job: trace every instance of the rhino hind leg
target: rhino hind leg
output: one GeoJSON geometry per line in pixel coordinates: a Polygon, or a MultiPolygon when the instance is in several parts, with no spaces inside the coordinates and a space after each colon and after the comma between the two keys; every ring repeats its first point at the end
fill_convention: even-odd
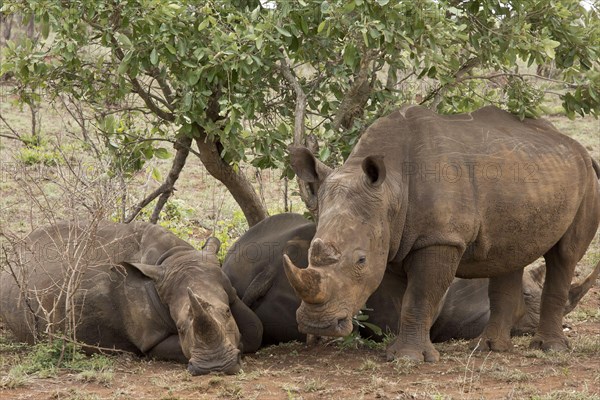
{"type": "Polygon", "coordinates": [[[490,278],[489,282],[488,293],[490,304],[490,316],[489,320],[480,336],[470,342],[469,348],[479,351],[497,351],[502,352],[512,350],[512,343],[510,334],[513,323],[521,317],[525,311],[525,307],[522,292],[522,285],[523,269],[521,269],[496,277],[490,278]]]}
{"type": "Polygon", "coordinates": [[[581,204],[573,222],[562,237],[544,256],[546,263],[546,275],[542,294],[539,325],[536,332],[529,346],[534,349],[562,351],[569,349],[568,341],[562,330],[562,322],[565,308],[569,295],[569,290],[576,266],[585,253],[596,232],[600,218],[600,203],[597,195],[588,195],[581,204]]]}
{"type": "Polygon", "coordinates": [[[544,256],[546,261],[546,277],[542,293],[539,324],[536,332],[530,343],[530,348],[544,350],[564,351],[570,348],[568,341],[562,330],[562,322],[565,305],[567,302],[569,287],[574,271],[576,265],[576,261],[570,261],[561,256],[557,245],[544,256]]]}

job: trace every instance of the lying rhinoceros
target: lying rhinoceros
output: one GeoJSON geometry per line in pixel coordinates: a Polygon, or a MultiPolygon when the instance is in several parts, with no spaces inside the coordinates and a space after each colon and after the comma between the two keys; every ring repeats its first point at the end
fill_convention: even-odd
{"type": "MultiPolygon", "coordinates": [[[[263,325],[263,344],[274,344],[296,340],[301,342],[306,336],[297,330],[296,311],[300,305],[300,299],[296,296],[285,275],[283,267],[283,254],[287,253],[294,264],[304,269],[308,264],[308,250],[317,226],[298,214],[289,213],[271,216],[251,228],[229,249],[223,264],[223,270],[242,299],[259,317],[263,325]]],[[[430,332],[431,341],[438,342],[454,339],[473,339],[481,334],[489,318],[488,279],[465,279],[455,278],[445,295],[430,332]]],[[[366,302],[368,321],[380,327],[385,332],[397,333],[399,329],[399,318],[403,293],[402,278],[387,270],[381,284],[366,302]]],[[[539,319],[539,310],[545,265],[536,264],[526,268],[523,280],[523,293],[525,309],[515,316],[512,328],[513,334],[533,334],[539,319]]],[[[580,283],[571,285],[568,301],[563,312],[569,313],[592,286],[600,271],[600,261],[590,275],[580,283]]],[[[376,336],[367,328],[363,334],[376,336]]]]}
{"type": "Polygon", "coordinates": [[[61,222],[32,232],[17,248],[15,258],[7,261],[0,272],[0,317],[21,341],[33,342],[35,332],[75,330],[76,340],[98,347],[118,349],[163,359],[189,363],[188,370],[194,375],[217,371],[236,373],[241,367],[240,349],[253,352],[259,347],[262,334],[262,325],[252,311],[241,302],[226,276],[221,271],[216,255],[220,245],[217,239],[209,238],[201,252],[163,228],[147,223],[120,224],[105,222],[90,224],[61,222]]]}
{"type": "Polygon", "coordinates": [[[406,357],[419,361],[438,361],[440,356],[430,341],[429,331],[439,304],[455,276],[463,278],[489,278],[490,318],[479,340],[472,342],[475,349],[503,351],[512,348],[510,334],[515,309],[521,306],[521,284],[524,267],[544,255],[546,274],[541,303],[540,321],[531,343],[532,348],[563,350],[569,346],[562,328],[562,316],[574,270],[596,233],[600,219],[600,169],[583,146],[559,132],[547,121],[518,118],[493,106],[467,114],[442,116],[420,106],[409,106],[377,121],[366,130],[343,165],[334,172],[323,165],[305,148],[291,149],[291,165],[297,175],[317,189],[319,216],[317,230],[309,251],[309,268],[297,269],[287,257],[286,272],[294,289],[302,299],[297,318],[301,332],[329,336],[345,336],[352,330],[351,318],[380,284],[387,268],[401,277],[407,288],[402,299],[399,336],[387,349],[387,358],[406,357]]]}

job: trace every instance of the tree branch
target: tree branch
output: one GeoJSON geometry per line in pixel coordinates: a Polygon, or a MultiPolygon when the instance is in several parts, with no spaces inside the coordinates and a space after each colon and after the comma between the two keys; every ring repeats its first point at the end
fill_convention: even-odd
{"type": "Polygon", "coordinates": [[[305,131],[306,103],[307,97],[296,77],[293,73],[288,62],[287,56],[284,56],[280,61],[280,69],[284,77],[292,87],[296,95],[294,121],[294,128],[293,143],[296,147],[304,144],[305,131]]]}
{"type": "Polygon", "coordinates": [[[165,182],[143,200],[137,204],[132,213],[125,219],[125,223],[131,223],[141,211],[146,206],[159,196],[161,196],[154,209],[150,222],[155,223],[157,222],[161,211],[164,205],[175,189],[174,186],[182,170],[185,165],[186,161],[192,141],[192,138],[188,137],[181,137],[174,145],[177,151],[170,170],[165,182]]]}
{"type": "Polygon", "coordinates": [[[0,137],[16,140],[23,142],[23,140],[20,136],[17,131],[12,128],[12,127],[4,117],[0,114],[0,119],[13,134],[14,136],[9,135],[1,133],[0,132],[0,137]]]}
{"type": "Polygon", "coordinates": [[[474,68],[479,65],[480,61],[478,57],[474,57],[467,60],[454,75],[454,81],[447,84],[441,85],[433,90],[428,94],[425,97],[419,104],[423,104],[429,100],[434,99],[430,108],[434,110],[437,109],[442,97],[442,93],[449,88],[454,86],[458,83],[462,81],[464,76],[468,73],[474,68]]]}
{"type": "MultiPolygon", "coordinates": [[[[134,92],[139,95],[149,109],[162,119],[166,121],[173,122],[175,121],[175,117],[171,112],[167,112],[162,109],[154,102],[150,93],[150,87],[148,91],[145,91],[138,79],[129,72],[127,74],[131,83],[132,83],[133,89],[134,92]]],[[[116,38],[113,36],[111,36],[111,41],[113,45],[114,50],[118,59],[123,61],[124,55],[122,49],[118,45],[116,38]]]]}
{"type": "Polygon", "coordinates": [[[364,109],[364,106],[370,97],[372,88],[371,75],[371,62],[374,56],[372,52],[367,51],[362,55],[358,72],[352,85],[344,97],[333,120],[333,131],[338,132],[341,128],[350,129],[356,116],[361,115],[364,109]]]}
{"type": "Polygon", "coordinates": [[[576,88],[580,85],[573,84],[563,81],[542,76],[541,75],[524,73],[525,74],[515,73],[511,73],[505,72],[507,73],[500,73],[484,76],[479,76],[475,75],[467,76],[461,79],[461,81],[478,79],[487,80],[492,80],[499,77],[516,77],[521,78],[526,77],[530,77],[553,83],[561,84],[567,87],[572,88],[576,88]]]}

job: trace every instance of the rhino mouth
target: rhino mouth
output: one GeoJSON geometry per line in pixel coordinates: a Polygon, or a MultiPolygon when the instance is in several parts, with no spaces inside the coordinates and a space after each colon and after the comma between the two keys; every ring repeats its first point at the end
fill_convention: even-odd
{"type": "Polygon", "coordinates": [[[349,335],[353,330],[351,318],[347,316],[341,316],[329,321],[320,321],[318,320],[314,321],[302,319],[298,321],[299,325],[298,326],[299,331],[305,334],[309,334],[323,336],[341,337],[349,335]]]}
{"type": "Polygon", "coordinates": [[[192,376],[205,375],[214,372],[220,372],[229,375],[237,374],[241,369],[242,362],[241,361],[241,352],[236,349],[232,358],[224,363],[223,360],[190,360],[187,370],[192,376]]]}

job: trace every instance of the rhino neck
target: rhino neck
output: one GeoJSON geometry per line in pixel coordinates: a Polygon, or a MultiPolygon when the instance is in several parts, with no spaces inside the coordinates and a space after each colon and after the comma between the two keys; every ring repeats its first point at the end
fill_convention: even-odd
{"type": "Polygon", "coordinates": [[[162,301],[160,296],[153,281],[147,281],[144,285],[145,290],[148,297],[149,303],[160,320],[171,332],[177,332],[177,328],[175,322],[171,316],[170,310],[168,306],[162,301]]]}
{"type": "Polygon", "coordinates": [[[201,253],[199,251],[193,248],[186,246],[177,246],[171,248],[158,257],[154,263],[158,265],[167,265],[176,259],[191,254],[201,253]]]}
{"type": "MultiPolygon", "coordinates": [[[[176,246],[166,251],[155,260],[155,263],[164,267],[165,271],[163,279],[158,282],[148,282],[151,284],[146,284],[146,291],[152,306],[155,310],[162,321],[176,332],[177,330],[175,321],[177,314],[170,311],[173,306],[178,309],[177,299],[182,298],[181,293],[185,293],[186,288],[177,282],[177,276],[181,274],[185,276],[185,270],[188,265],[193,262],[192,260],[202,256],[200,251],[186,246],[176,246]]],[[[185,278],[180,280],[185,282],[185,278]]]]}
{"type": "Polygon", "coordinates": [[[162,302],[169,305],[173,319],[176,319],[182,307],[188,300],[187,289],[190,288],[197,294],[215,294],[223,285],[222,276],[223,274],[214,255],[210,255],[192,248],[169,252],[170,254],[163,258],[161,263],[165,269],[165,273],[162,280],[156,283],[156,289],[162,302]]]}

